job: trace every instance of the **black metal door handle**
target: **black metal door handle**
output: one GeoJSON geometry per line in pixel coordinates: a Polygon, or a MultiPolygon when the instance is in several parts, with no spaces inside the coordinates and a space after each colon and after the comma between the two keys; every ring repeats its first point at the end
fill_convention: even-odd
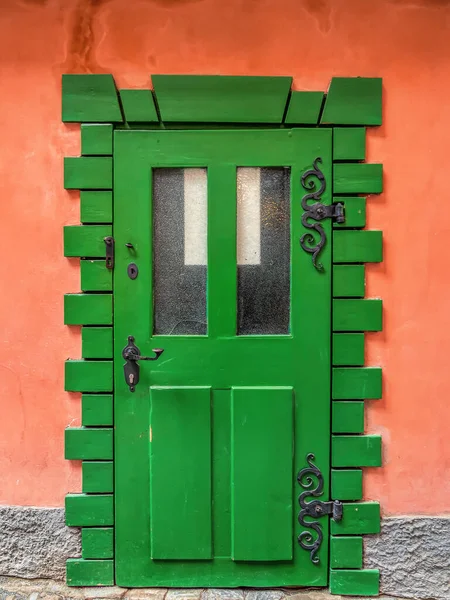
{"type": "Polygon", "coordinates": [[[134,392],[136,386],[139,381],[140,368],[139,367],[138,361],[142,360],[149,361],[154,361],[158,359],[164,351],[164,349],[158,348],[152,350],[156,355],[149,357],[145,356],[141,356],[139,348],[134,343],[135,339],[134,336],[128,336],[128,343],[122,351],[122,355],[125,360],[124,371],[125,380],[131,392],[134,392]]]}

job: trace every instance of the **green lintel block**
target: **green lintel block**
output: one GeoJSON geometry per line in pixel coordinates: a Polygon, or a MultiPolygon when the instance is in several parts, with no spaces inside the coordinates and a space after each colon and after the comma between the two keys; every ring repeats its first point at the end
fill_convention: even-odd
{"type": "Polygon", "coordinates": [[[331,594],[342,595],[363,596],[377,596],[379,593],[379,570],[358,570],[332,569],[330,572],[330,590],[331,594]]]}
{"type": "Polygon", "coordinates": [[[110,124],[81,124],[81,152],[83,156],[94,156],[101,155],[105,156],[113,154],[113,126],[110,124]]]}
{"type": "Polygon", "coordinates": [[[382,331],[382,300],[378,299],[333,299],[333,331],[337,332],[378,331],[382,331]]]}
{"type": "Polygon", "coordinates": [[[380,262],[383,260],[382,247],[382,232],[374,230],[365,231],[343,230],[333,230],[333,263],[351,263],[380,262]]]}
{"type": "Polygon", "coordinates": [[[95,560],[73,559],[68,559],[66,563],[66,581],[68,586],[114,586],[114,560],[95,560]]]}
{"type": "Polygon", "coordinates": [[[112,75],[108,74],[93,75],[65,74],[62,77],[62,122],[89,123],[114,123],[123,121],[114,81],[112,75]]]}
{"type": "Polygon", "coordinates": [[[345,209],[345,222],[340,224],[336,222],[333,223],[333,229],[358,228],[364,228],[366,224],[366,197],[354,196],[345,197],[338,196],[333,198],[333,202],[343,202],[345,209]]]}
{"type": "Polygon", "coordinates": [[[332,358],[334,366],[364,366],[364,333],[333,333],[332,340],[332,358]]]}
{"type": "Polygon", "coordinates": [[[83,526],[110,526],[114,524],[114,517],[113,494],[97,494],[93,495],[85,494],[67,494],[65,500],[65,505],[66,525],[78,527],[83,526]]]}
{"type": "Polygon", "coordinates": [[[337,568],[361,569],[363,565],[363,538],[360,536],[332,536],[330,540],[330,568],[337,568]]]}
{"type": "Polygon", "coordinates": [[[113,388],[113,361],[105,361],[69,360],[65,360],[65,391],[91,393],[112,392],[113,388]]]}
{"type": "Polygon", "coordinates": [[[152,80],[162,122],[267,123],[282,123],[292,81],[292,77],[247,76],[170,75],[153,75],[152,80]]]}
{"type": "Polygon", "coordinates": [[[69,460],[111,460],[113,457],[113,428],[85,428],[67,428],[65,431],[65,458],[69,460]]]}
{"type": "Polygon", "coordinates": [[[365,266],[357,264],[359,265],[333,265],[333,298],[344,298],[349,297],[360,298],[364,297],[365,291],[365,266]]]}
{"type": "Polygon", "coordinates": [[[383,190],[383,164],[350,163],[335,163],[333,166],[333,194],[380,194],[383,190]]]}
{"type": "Polygon", "coordinates": [[[345,127],[343,128],[337,127],[333,129],[333,161],[348,160],[361,161],[365,159],[366,133],[366,129],[363,127],[345,127]]]}
{"type": "Polygon", "coordinates": [[[379,367],[348,368],[342,367],[334,367],[332,374],[332,399],[337,400],[380,399],[382,396],[382,369],[379,367]]]}
{"type": "Polygon", "coordinates": [[[343,510],[343,516],[342,520],[338,522],[330,519],[331,535],[352,535],[375,534],[380,532],[380,505],[376,502],[359,502],[357,503],[344,503],[343,510]]]}
{"type": "Polygon", "coordinates": [[[109,394],[83,394],[82,399],[82,425],[87,427],[96,426],[113,426],[113,396],[109,394]]]}
{"type": "Polygon", "coordinates": [[[113,175],[112,164],[112,158],[108,157],[64,157],[64,185],[65,189],[78,189],[82,190],[97,189],[103,189],[108,190],[112,189],[112,179],[113,175]]]}
{"type": "Polygon", "coordinates": [[[80,194],[80,221],[83,223],[112,223],[113,215],[113,210],[112,191],[82,191],[80,194]]]}
{"type": "Polygon", "coordinates": [[[107,292],[112,291],[112,270],[107,268],[105,264],[105,260],[97,260],[85,259],[80,261],[81,283],[81,289],[83,292],[98,291],[107,292]]]}
{"type": "Polygon", "coordinates": [[[360,401],[332,401],[332,432],[337,434],[350,433],[354,434],[363,433],[364,429],[364,402],[360,401]]]}
{"type": "Polygon", "coordinates": [[[332,467],[342,468],[353,467],[379,467],[382,463],[382,451],[381,436],[373,435],[332,435],[332,467]]]}
{"type": "Polygon", "coordinates": [[[153,96],[151,90],[145,89],[124,89],[120,91],[120,95],[125,118],[128,123],[144,123],[157,122],[159,121],[153,96]]]}
{"type": "Polygon", "coordinates": [[[331,474],[331,498],[334,500],[346,501],[351,500],[361,500],[363,492],[362,487],[362,469],[332,469],[331,474]]]}
{"type": "Polygon", "coordinates": [[[83,493],[111,493],[114,491],[113,468],[113,461],[82,461],[82,489],[83,493]]]}
{"type": "Polygon", "coordinates": [[[292,91],[289,103],[287,114],[285,120],[285,124],[290,125],[314,125],[318,124],[322,104],[324,97],[324,92],[296,91],[292,91]]]}
{"type": "Polygon", "coordinates": [[[85,325],[82,329],[82,357],[86,359],[109,359],[113,357],[113,331],[112,327],[87,327],[85,325]]]}
{"type": "Polygon", "coordinates": [[[381,125],[382,121],[382,78],[346,77],[333,77],[326,99],[321,121],[321,125],[351,125],[374,126],[381,125]]]}
{"type": "Polygon", "coordinates": [[[82,257],[101,258],[106,256],[106,247],[104,238],[112,235],[112,225],[74,225],[72,226],[64,226],[64,256],[69,257],[82,257]]]}
{"type": "Polygon", "coordinates": [[[112,294],[65,294],[64,299],[64,324],[69,325],[112,325],[112,294]]]}
{"type": "Polygon", "coordinates": [[[109,559],[114,557],[114,530],[110,527],[82,528],[82,559],[109,559]]]}

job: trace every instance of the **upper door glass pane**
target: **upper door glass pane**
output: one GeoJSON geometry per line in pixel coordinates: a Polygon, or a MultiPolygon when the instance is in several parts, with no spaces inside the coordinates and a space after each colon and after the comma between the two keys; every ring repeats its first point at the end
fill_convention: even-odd
{"type": "Polygon", "coordinates": [[[153,293],[154,315],[154,334],[177,335],[205,335],[207,331],[206,292],[207,266],[207,170],[203,168],[159,168],[153,170],[153,293]]]}
{"type": "Polygon", "coordinates": [[[237,250],[238,300],[237,304],[238,316],[238,334],[288,334],[290,315],[290,170],[286,168],[255,168],[239,167],[237,171],[237,250]]]}

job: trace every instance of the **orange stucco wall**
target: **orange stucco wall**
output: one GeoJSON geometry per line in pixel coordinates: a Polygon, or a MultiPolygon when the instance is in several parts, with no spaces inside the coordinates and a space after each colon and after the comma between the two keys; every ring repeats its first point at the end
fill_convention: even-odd
{"type": "Polygon", "coordinates": [[[385,263],[368,267],[368,295],[384,298],[385,331],[368,336],[367,363],[384,367],[384,399],[367,403],[367,430],[383,434],[385,467],[366,474],[365,496],[380,500],[385,514],[440,513],[450,509],[450,455],[448,435],[450,412],[450,251],[449,153],[450,133],[450,2],[446,0],[181,0],[2,0],[0,4],[0,206],[0,504],[61,506],[66,492],[80,490],[80,466],[63,460],[63,428],[79,423],[80,403],[78,395],[63,393],[63,359],[80,356],[80,331],[63,326],[63,293],[79,291],[78,262],[63,258],[62,226],[79,222],[78,196],[63,190],[62,156],[79,154],[78,128],[60,123],[61,73],[112,73],[120,87],[147,87],[150,73],[293,75],[296,89],[325,90],[332,76],[382,76],[384,80],[384,125],[368,134],[368,160],[385,164],[385,194],[368,199],[368,227],[384,229],[385,263]]]}

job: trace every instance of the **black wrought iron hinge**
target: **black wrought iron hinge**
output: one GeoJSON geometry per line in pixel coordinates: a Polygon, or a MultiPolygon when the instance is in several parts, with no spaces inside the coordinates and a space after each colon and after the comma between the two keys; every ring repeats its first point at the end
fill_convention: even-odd
{"type": "Polygon", "coordinates": [[[106,268],[111,269],[115,268],[114,267],[114,251],[115,241],[113,237],[112,236],[108,236],[104,238],[104,240],[106,248],[106,257],[105,262],[106,268]]]}
{"type": "Polygon", "coordinates": [[[335,521],[341,521],[343,514],[343,505],[339,500],[330,501],[310,500],[308,503],[306,500],[309,496],[316,497],[323,495],[324,480],[321,472],[316,465],[312,462],[316,457],[311,453],[307,455],[306,459],[309,466],[302,469],[298,472],[297,479],[300,486],[305,490],[299,496],[298,501],[301,509],[298,516],[299,523],[304,527],[310,529],[301,532],[298,537],[298,543],[304,549],[310,552],[310,559],[315,564],[319,564],[320,560],[317,555],[323,540],[323,534],[322,527],[319,522],[314,520],[326,515],[330,515],[335,521]],[[304,517],[309,517],[313,519],[306,521],[304,517]]]}
{"type": "Polygon", "coordinates": [[[319,271],[325,270],[321,262],[317,262],[318,256],[326,242],[326,236],[322,225],[317,222],[330,217],[334,222],[341,223],[345,223],[345,208],[343,203],[339,202],[329,205],[324,205],[321,201],[321,197],[326,189],[326,181],[323,173],[317,164],[322,163],[322,157],[317,157],[313,162],[313,168],[308,170],[301,176],[301,183],[302,187],[309,192],[303,196],[301,202],[304,212],[302,216],[302,223],[305,228],[314,230],[319,234],[320,238],[317,242],[312,233],[307,232],[301,236],[300,243],[302,249],[308,253],[312,254],[312,261],[315,268],[319,271]]]}

